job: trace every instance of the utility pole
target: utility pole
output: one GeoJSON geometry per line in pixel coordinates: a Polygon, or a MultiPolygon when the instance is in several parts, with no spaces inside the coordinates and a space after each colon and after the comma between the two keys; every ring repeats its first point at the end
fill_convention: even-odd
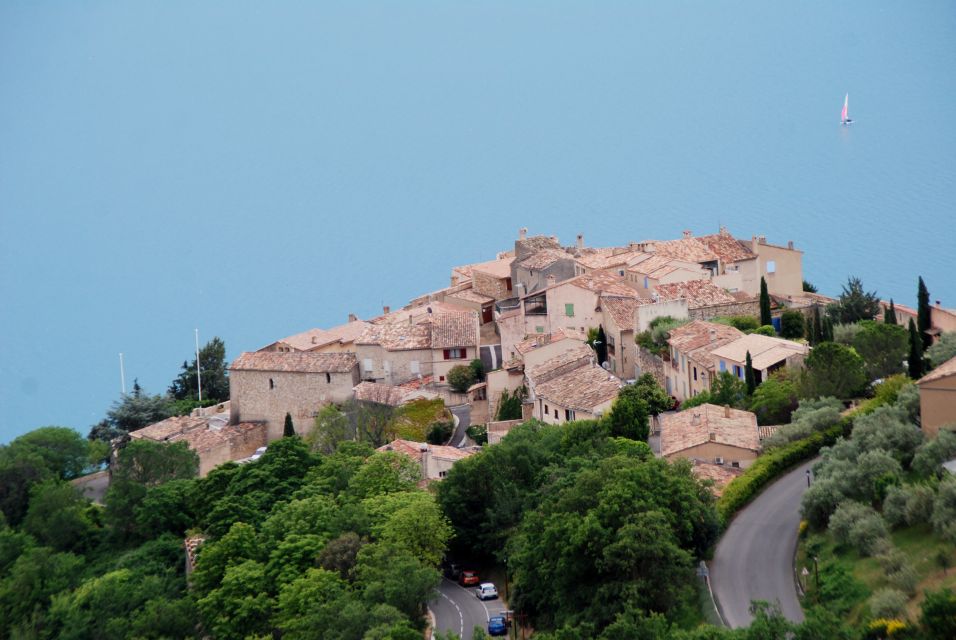
{"type": "Polygon", "coordinates": [[[126,393],[125,375],[124,360],[124,356],[122,352],[120,352],[119,355],[120,368],[121,380],[121,391],[124,396],[126,393]]]}

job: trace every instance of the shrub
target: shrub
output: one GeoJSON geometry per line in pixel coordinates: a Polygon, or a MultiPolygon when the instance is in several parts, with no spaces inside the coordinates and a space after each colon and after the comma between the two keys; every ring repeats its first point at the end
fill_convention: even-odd
{"type": "Polygon", "coordinates": [[[474,359],[469,363],[469,367],[472,369],[476,382],[484,381],[485,377],[484,365],[480,359],[474,359]]]}
{"type": "Polygon", "coordinates": [[[885,588],[875,592],[868,601],[868,603],[871,613],[878,618],[883,618],[888,619],[899,618],[905,612],[905,608],[908,598],[904,593],[896,589],[890,588],[885,588]]]}
{"type": "Polygon", "coordinates": [[[797,391],[796,386],[790,379],[784,368],[772,375],[755,390],[751,399],[750,410],[756,414],[760,425],[789,423],[793,411],[797,408],[797,391]]]}
{"type": "Polygon", "coordinates": [[[905,412],[894,406],[882,406],[869,414],[857,418],[854,424],[853,437],[864,451],[879,449],[889,452],[905,466],[909,466],[917,449],[923,442],[924,438],[921,431],[906,421],[905,412]]]}
{"type": "Polygon", "coordinates": [[[891,528],[898,528],[906,525],[906,508],[910,495],[909,491],[906,487],[894,486],[889,488],[883,502],[883,514],[884,518],[891,528]]]}
{"type": "Polygon", "coordinates": [[[805,491],[801,504],[801,516],[808,521],[810,526],[818,530],[826,528],[833,512],[841,501],[845,499],[845,495],[839,489],[836,482],[831,479],[818,479],[805,491]]]}
{"type": "Polygon", "coordinates": [[[936,497],[936,493],[931,487],[922,485],[917,485],[909,487],[909,494],[906,505],[906,523],[911,526],[918,524],[931,522],[934,510],[934,502],[936,497]]]}
{"type": "Polygon", "coordinates": [[[933,505],[933,511],[931,519],[934,529],[942,538],[956,544],[956,479],[950,478],[940,484],[933,505]]]}
{"type": "Polygon", "coordinates": [[[937,342],[927,349],[926,354],[933,367],[937,367],[956,355],[956,332],[946,332],[941,334],[937,342]]]}
{"type": "Polygon", "coordinates": [[[762,325],[755,330],[751,333],[758,334],[772,337],[776,337],[776,332],[772,325],[762,325]]]}
{"type": "Polygon", "coordinates": [[[731,316],[729,317],[720,317],[713,320],[715,322],[732,326],[745,333],[751,333],[755,331],[761,326],[758,318],[754,316],[731,316]]]}
{"type": "Polygon", "coordinates": [[[440,421],[432,424],[427,432],[426,439],[428,443],[435,445],[444,445],[451,437],[454,430],[454,421],[440,421]]]}
{"type": "Polygon", "coordinates": [[[482,424],[480,425],[472,425],[466,429],[466,434],[478,445],[482,446],[488,443],[487,426],[482,424]]]}
{"type": "Polygon", "coordinates": [[[956,434],[942,429],[936,439],[925,441],[916,451],[911,464],[912,469],[923,478],[935,477],[942,472],[942,463],[956,456],[956,434]]]}
{"type": "Polygon", "coordinates": [[[803,397],[833,396],[839,398],[848,398],[860,391],[865,386],[866,378],[863,359],[850,347],[834,342],[824,342],[813,349],[804,361],[806,366],[801,379],[801,393],[803,397]]]}
{"type": "Polygon", "coordinates": [[[956,637],[956,593],[947,588],[934,592],[927,592],[921,607],[920,623],[926,636],[929,640],[951,640],[956,637]]]}
{"type": "Polygon", "coordinates": [[[829,521],[829,530],[838,543],[854,546],[861,555],[872,555],[877,548],[877,541],[886,538],[887,532],[882,517],[870,507],[854,501],[846,501],[839,504],[829,521]]]}
{"type": "Polygon", "coordinates": [[[522,418],[522,405],[527,393],[526,388],[522,385],[516,389],[513,393],[509,393],[507,389],[503,390],[499,399],[496,415],[496,420],[500,421],[513,420],[517,420],[522,418]]]}
{"type": "Polygon", "coordinates": [[[452,368],[448,373],[446,378],[450,387],[455,391],[461,393],[467,392],[468,388],[476,383],[474,370],[469,366],[459,365],[452,368]]]}
{"type": "Polygon", "coordinates": [[[858,602],[866,596],[867,590],[864,584],[854,578],[843,565],[827,563],[820,568],[820,598],[826,608],[839,615],[845,614],[858,602]]]}
{"type": "Polygon", "coordinates": [[[804,337],[804,332],[805,322],[803,314],[798,311],[788,310],[781,313],[781,337],[786,339],[797,340],[804,337]]]}
{"type": "Polygon", "coordinates": [[[905,563],[894,571],[886,573],[889,584],[910,596],[915,595],[919,581],[919,576],[911,564],[905,563]]]}
{"type": "Polygon", "coordinates": [[[857,324],[836,324],[833,328],[833,341],[848,346],[853,346],[856,335],[861,331],[861,326],[857,324]]]}

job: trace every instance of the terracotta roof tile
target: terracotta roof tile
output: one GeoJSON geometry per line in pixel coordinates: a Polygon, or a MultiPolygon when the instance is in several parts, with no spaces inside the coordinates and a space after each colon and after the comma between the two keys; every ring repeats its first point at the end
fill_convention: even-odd
{"type": "Polygon", "coordinates": [[[478,316],[474,313],[439,314],[433,314],[431,321],[432,332],[431,337],[431,346],[435,349],[469,346],[474,346],[478,344],[478,316]]]}
{"type": "Polygon", "coordinates": [[[709,351],[717,341],[732,341],[744,336],[742,332],[732,326],[700,320],[696,320],[671,330],[668,344],[684,354],[706,346],[709,351]]]}
{"type": "Polygon", "coordinates": [[[759,451],[759,441],[756,417],[753,413],[710,404],[703,404],[696,407],[675,413],[666,413],[661,415],[661,454],[666,457],[696,446],[710,442],[732,446],[753,451],[759,451]]]}
{"type": "Polygon", "coordinates": [[[655,252],[693,262],[703,262],[719,260],[724,263],[728,263],[751,259],[755,257],[748,244],[738,240],[728,233],[724,232],[705,236],[684,238],[655,244],[655,252]]]}
{"type": "Polygon", "coordinates": [[[595,356],[594,351],[586,344],[582,344],[526,370],[526,375],[532,385],[538,385],[590,362],[595,356]]]}
{"type": "Polygon", "coordinates": [[[397,439],[375,450],[379,452],[394,452],[403,454],[411,458],[421,464],[423,451],[427,450],[433,457],[455,461],[469,457],[475,454],[477,450],[471,449],[460,449],[453,447],[423,443],[399,439],[397,439]]]}
{"type": "Polygon", "coordinates": [[[231,363],[230,370],[237,371],[246,370],[309,373],[339,373],[350,372],[357,364],[355,353],[278,352],[244,352],[231,363]]]}
{"type": "Polygon", "coordinates": [[[918,385],[933,381],[956,374],[956,357],[953,357],[940,365],[935,369],[920,379],[915,383],[918,385]]]}
{"type": "Polygon", "coordinates": [[[602,404],[617,397],[623,384],[623,382],[599,366],[588,363],[540,384],[535,387],[535,395],[569,409],[590,411],[602,404]]]}
{"type": "Polygon", "coordinates": [[[529,352],[541,346],[562,341],[566,339],[582,339],[582,335],[578,332],[570,332],[560,328],[549,334],[537,334],[533,336],[515,344],[515,348],[519,353],[524,354],[529,352]]]}
{"type": "Polygon", "coordinates": [[[702,307],[739,302],[738,300],[723,289],[714,285],[710,282],[705,280],[693,280],[689,281],[656,285],[654,290],[661,301],[669,301],[683,298],[687,299],[689,308],[694,309],[702,307]]]}
{"type": "Polygon", "coordinates": [[[417,390],[401,386],[395,386],[379,383],[364,381],[353,388],[354,396],[356,400],[376,403],[396,407],[417,399],[431,399],[439,396],[436,393],[422,390],[417,390]]]}
{"type": "Polygon", "coordinates": [[[456,299],[481,304],[487,304],[495,301],[494,297],[487,296],[479,293],[471,289],[467,289],[446,296],[446,300],[451,299],[456,299]]]}
{"type": "Polygon", "coordinates": [[[131,433],[131,437],[151,440],[158,442],[174,442],[185,441],[192,450],[202,452],[228,444],[234,440],[246,438],[249,433],[260,431],[264,445],[266,438],[266,423],[245,422],[232,425],[212,423],[209,418],[192,418],[185,416],[177,416],[153,424],[131,433]]]}
{"type": "Polygon", "coordinates": [[[570,259],[573,257],[562,249],[543,249],[534,253],[518,263],[522,267],[529,269],[544,269],[563,259],[570,259]]]}
{"type": "Polygon", "coordinates": [[[637,298],[609,296],[602,296],[601,301],[601,308],[610,315],[617,327],[623,331],[634,330],[636,325],[636,309],[643,304],[647,304],[653,302],[650,300],[644,300],[637,298]]]}
{"type": "Polygon", "coordinates": [[[713,355],[718,358],[744,363],[748,350],[751,356],[753,367],[759,370],[763,370],[786,359],[795,355],[806,355],[809,350],[807,345],[779,338],[754,333],[743,336],[718,348],[712,350],[713,355]]]}
{"type": "Polygon", "coordinates": [[[723,491],[730,482],[743,473],[744,469],[727,465],[720,465],[699,461],[695,461],[692,472],[700,481],[712,481],[711,491],[716,497],[720,497],[723,491]]]}
{"type": "Polygon", "coordinates": [[[511,265],[514,260],[513,256],[508,258],[499,259],[471,265],[471,270],[491,275],[497,278],[506,278],[511,277],[511,265]]]}
{"type": "Polygon", "coordinates": [[[641,251],[630,249],[609,248],[605,249],[599,249],[588,252],[583,252],[575,258],[577,262],[589,269],[602,270],[610,269],[616,267],[620,268],[626,265],[637,256],[644,255],[641,251]]]}
{"type": "Polygon", "coordinates": [[[299,351],[307,351],[319,348],[334,342],[345,344],[350,343],[360,336],[369,323],[362,321],[354,321],[327,330],[315,328],[280,340],[279,341],[299,351]]]}

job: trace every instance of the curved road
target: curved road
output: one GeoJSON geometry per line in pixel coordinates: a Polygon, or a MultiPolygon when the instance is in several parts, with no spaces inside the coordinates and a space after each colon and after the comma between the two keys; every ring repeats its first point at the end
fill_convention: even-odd
{"type": "Polygon", "coordinates": [[[464,640],[472,640],[474,627],[479,626],[487,630],[487,621],[493,615],[500,615],[505,609],[504,603],[499,599],[482,601],[477,598],[473,587],[461,587],[455,582],[443,577],[439,589],[439,596],[427,604],[435,619],[435,629],[439,631],[451,631],[459,635],[464,640]]]}
{"type": "Polygon", "coordinates": [[[718,544],[710,569],[711,585],[725,623],[732,628],[748,626],[752,619],[749,609],[751,600],[762,600],[778,604],[785,617],[794,622],[802,622],[804,615],[796,592],[793,563],[800,519],[800,501],[807,488],[807,471],[817,462],[815,458],[791,471],[772,484],[736,516],[718,544]]]}
{"type": "Polygon", "coordinates": [[[449,443],[449,445],[461,448],[465,446],[467,442],[466,430],[470,425],[470,420],[471,406],[467,404],[449,407],[449,410],[458,418],[459,422],[458,426],[456,427],[449,443]]]}

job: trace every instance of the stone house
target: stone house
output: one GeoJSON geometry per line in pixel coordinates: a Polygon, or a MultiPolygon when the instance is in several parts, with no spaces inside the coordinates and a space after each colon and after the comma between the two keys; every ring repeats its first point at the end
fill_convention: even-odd
{"type": "Polygon", "coordinates": [[[239,460],[250,456],[259,448],[267,445],[267,427],[264,423],[246,422],[228,425],[228,415],[216,415],[208,417],[178,416],[166,419],[130,433],[130,439],[140,439],[163,443],[185,442],[199,457],[199,477],[204,477],[215,467],[226,462],[239,460]]]}
{"type": "Polygon", "coordinates": [[[476,453],[480,448],[459,449],[454,447],[437,445],[398,439],[375,450],[379,452],[394,452],[407,456],[419,465],[422,472],[422,476],[425,481],[442,480],[455,463],[476,453]]]}
{"type": "Polygon", "coordinates": [[[935,438],[943,425],[956,425],[956,356],[941,365],[917,381],[920,398],[920,406],[921,428],[928,437],[935,438]]]}
{"type": "Polygon", "coordinates": [[[512,268],[513,258],[507,257],[472,265],[472,289],[479,294],[490,297],[494,300],[502,300],[512,297],[513,293],[512,268]]]}
{"type": "Polygon", "coordinates": [[[753,333],[710,350],[717,363],[717,372],[728,371],[743,380],[745,376],[746,353],[750,353],[756,381],[758,384],[767,379],[775,371],[784,367],[801,367],[809,349],[808,345],[784,339],[753,333]]]}
{"type": "Polygon", "coordinates": [[[535,417],[546,423],[559,424],[576,420],[597,419],[610,409],[624,384],[621,380],[599,366],[590,362],[554,377],[544,377],[535,385],[535,417]]]}
{"type": "Polygon", "coordinates": [[[703,405],[675,413],[666,413],[659,416],[661,426],[660,443],[662,456],[667,459],[680,458],[744,468],[750,465],[757,456],[760,450],[756,417],[753,413],[710,404],[703,405]]]}
{"type": "Polygon", "coordinates": [[[643,297],[651,297],[657,285],[698,280],[710,280],[712,274],[696,263],[684,261],[666,255],[639,253],[628,265],[624,276],[628,283],[635,287],[643,297]]]}
{"type": "Polygon", "coordinates": [[[234,424],[241,422],[263,422],[267,424],[269,442],[282,437],[286,412],[290,414],[297,433],[305,434],[311,431],[315,417],[323,406],[332,403],[342,403],[352,398],[354,386],[360,381],[355,353],[265,352],[244,352],[230,365],[230,422],[234,424]]]}
{"type": "MultiPolygon", "coordinates": [[[[601,308],[604,320],[603,325],[606,336],[610,369],[616,376],[626,379],[635,379],[649,368],[640,351],[640,347],[635,343],[636,334],[647,330],[654,319],[667,316],[677,319],[684,319],[688,317],[687,301],[683,299],[655,302],[648,300],[604,295],[601,299],[601,308]]],[[[664,385],[663,378],[659,382],[664,385]]]]}
{"type": "Polygon", "coordinates": [[[575,257],[562,247],[556,237],[537,236],[527,237],[527,229],[522,228],[519,232],[519,239],[515,241],[515,257],[511,267],[511,276],[516,296],[520,297],[547,287],[550,277],[553,282],[560,282],[575,276],[575,257]]]}
{"type": "Polygon", "coordinates": [[[431,344],[433,364],[433,375],[439,384],[445,382],[448,373],[454,366],[467,365],[474,359],[479,358],[478,348],[480,343],[479,334],[478,315],[473,313],[440,313],[431,315],[431,344]]]}
{"type": "Polygon", "coordinates": [[[717,364],[712,352],[716,348],[745,336],[742,332],[731,326],[699,320],[696,320],[671,330],[668,341],[669,353],[664,362],[665,391],[682,401],[695,396],[705,390],[709,390],[716,373],[717,364]]]}
{"type": "MultiPolygon", "coordinates": [[[[600,301],[603,296],[638,298],[636,290],[625,283],[622,277],[608,271],[595,271],[560,282],[552,282],[544,289],[526,296],[522,300],[522,307],[526,322],[526,332],[530,334],[537,333],[553,333],[559,329],[564,330],[587,332],[589,328],[597,328],[603,321],[600,301]]],[[[653,302],[649,298],[644,302],[653,302]]]]}
{"type": "Polygon", "coordinates": [[[759,300],[746,294],[732,293],[708,281],[696,280],[657,285],[654,289],[654,299],[659,302],[683,299],[687,301],[688,315],[691,319],[709,320],[716,317],[745,315],[754,316],[759,315],[759,300]]]}
{"type": "Polygon", "coordinates": [[[357,319],[354,314],[350,314],[348,323],[329,329],[313,329],[281,339],[259,350],[265,352],[271,351],[290,352],[294,351],[331,353],[348,352],[354,352],[354,342],[370,324],[357,319]]]}
{"type": "Polygon", "coordinates": [[[495,298],[480,293],[471,288],[468,288],[448,295],[443,299],[446,303],[460,307],[464,310],[474,311],[479,316],[481,326],[487,324],[494,322],[494,308],[495,298]]]}

